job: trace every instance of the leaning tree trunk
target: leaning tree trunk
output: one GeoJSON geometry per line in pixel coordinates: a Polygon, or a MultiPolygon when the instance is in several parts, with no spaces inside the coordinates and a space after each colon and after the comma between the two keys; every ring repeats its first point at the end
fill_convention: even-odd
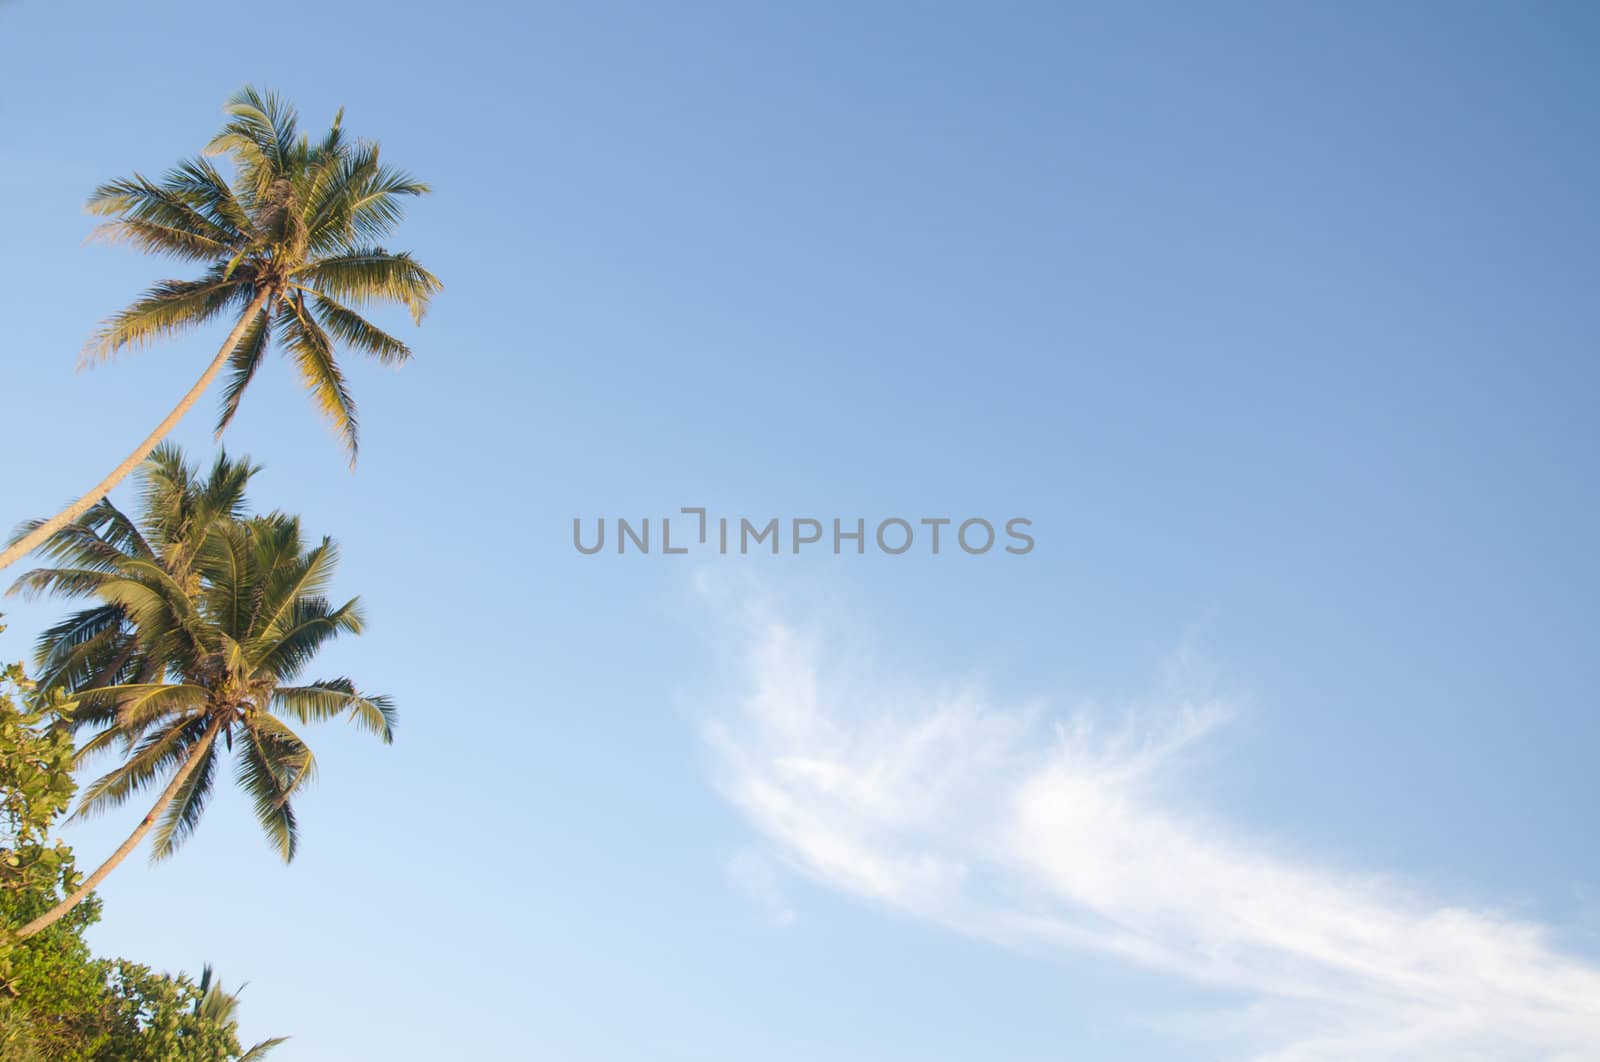
{"type": "Polygon", "coordinates": [[[100,500],[146,458],[176,425],[214,381],[251,322],[262,310],[271,292],[261,291],[245,311],[206,370],[169,414],[139,446],[103,480],[77,501],[0,552],[0,569],[5,568],[41,544],[56,532],[83,514],[100,500]]]}
{"type": "Polygon", "coordinates": [[[221,723],[220,718],[211,723],[201,739],[137,827],[103,864],[84,880],[80,886],[53,908],[16,930],[14,936],[16,940],[26,939],[49,927],[68,913],[86,897],[135,849],[155,824],[156,820],[193,773],[216,739],[221,723]]]}

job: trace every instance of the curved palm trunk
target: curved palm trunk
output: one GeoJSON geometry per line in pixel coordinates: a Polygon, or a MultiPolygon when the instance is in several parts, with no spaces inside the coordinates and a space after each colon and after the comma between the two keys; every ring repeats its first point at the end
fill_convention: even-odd
{"type": "Polygon", "coordinates": [[[25,939],[49,927],[68,913],[96,888],[138,845],[155,824],[158,817],[192,774],[215,740],[221,725],[220,717],[212,722],[203,736],[138,826],[101,866],[59,904],[15,931],[15,940],[25,939]]]}
{"type": "Polygon", "coordinates": [[[206,370],[170,413],[140,445],[104,479],[80,499],[7,548],[0,552],[0,570],[5,568],[41,544],[56,532],[80,516],[100,500],[146,458],[176,425],[214,381],[251,322],[263,309],[271,292],[262,291],[243,313],[206,370]]]}

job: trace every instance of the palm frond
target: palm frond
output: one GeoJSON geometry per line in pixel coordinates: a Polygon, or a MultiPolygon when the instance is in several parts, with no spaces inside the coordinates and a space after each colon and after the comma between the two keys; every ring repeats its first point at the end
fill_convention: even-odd
{"type": "Polygon", "coordinates": [[[132,622],[142,630],[146,638],[155,630],[188,636],[197,655],[216,648],[206,637],[205,624],[184,582],[165,566],[155,561],[129,560],[122,565],[117,576],[107,579],[98,590],[99,596],[106,602],[123,606],[132,622]]]}
{"type": "Polygon", "coordinates": [[[319,259],[296,271],[295,281],[337,300],[358,305],[379,301],[392,301],[406,305],[414,321],[420,323],[432,297],[442,289],[441,282],[406,252],[389,252],[380,247],[362,247],[349,252],[319,259]]]}
{"type": "Polygon", "coordinates": [[[251,641],[248,654],[253,668],[272,675],[278,681],[291,681],[301,673],[325,643],[342,634],[359,635],[364,628],[364,617],[358,600],[354,599],[335,609],[322,597],[300,597],[294,604],[293,613],[285,629],[274,629],[251,641]]]}
{"type": "Polygon", "coordinates": [[[164,226],[153,222],[129,219],[106,223],[95,227],[89,240],[110,245],[127,244],[147,253],[162,255],[184,261],[207,262],[230,253],[229,245],[170,226],[164,226]]]}
{"type": "Polygon", "coordinates": [[[114,684],[126,678],[124,673],[132,659],[135,640],[127,629],[124,610],[114,605],[100,605],[75,612],[41,633],[36,643],[35,662],[39,688],[43,691],[89,688],[93,686],[114,684]]]}
{"type": "Polygon", "coordinates": [[[237,247],[243,244],[251,229],[249,214],[218,170],[206,158],[196,158],[183,161],[166,176],[165,184],[180,193],[193,208],[208,220],[231,235],[230,244],[237,247]]]}
{"type": "Polygon", "coordinates": [[[327,296],[313,292],[312,300],[322,325],[338,342],[366,354],[387,365],[400,365],[411,359],[412,353],[406,344],[372,324],[360,315],[327,296]]]}
{"type": "Polygon", "coordinates": [[[76,691],[73,696],[78,705],[89,707],[111,706],[115,708],[118,725],[130,729],[140,729],[169,716],[194,713],[206,706],[211,692],[202,686],[177,683],[129,683],[93,687],[76,691]]]}
{"type": "Polygon", "coordinates": [[[238,1062],[260,1062],[269,1052],[290,1039],[286,1036],[279,1036],[258,1042],[239,1057],[238,1062]]]}
{"type": "Polygon", "coordinates": [[[83,362],[102,360],[126,348],[143,346],[155,340],[172,337],[212,319],[228,308],[246,306],[256,293],[247,276],[236,273],[231,279],[223,279],[219,270],[212,270],[205,279],[193,281],[167,280],[154,285],[138,300],[106,321],[84,349],[83,362]]]}
{"type": "Polygon", "coordinates": [[[294,108],[275,92],[262,93],[250,86],[246,86],[231,96],[223,110],[231,119],[205,149],[207,155],[227,154],[232,156],[254,199],[263,198],[272,182],[285,174],[295,145],[297,118],[294,108]]]}
{"type": "MultiPolygon", "coordinates": [[[[91,529],[103,545],[126,556],[150,558],[155,556],[155,551],[132,518],[123,512],[107,498],[103,498],[81,517],[82,526],[91,529]]],[[[91,561],[89,551],[78,555],[85,558],[84,563],[101,563],[109,556],[103,552],[95,552],[91,561]]],[[[63,556],[54,552],[48,542],[42,551],[47,556],[63,556]]]]}
{"type": "Polygon", "coordinates": [[[284,344],[292,356],[305,387],[312,395],[317,406],[341,439],[354,465],[358,448],[358,418],[354,402],[335,357],[332,340],[307,310],[302,296],[298,294],[285,300],[285,308],[279,319],[284,344]]]}
{"type": "Polygon", "coordinates": [[[308,248],[314,254],[324,254],[330,251],[348,249],[355,235],[351,220],[352,202],[361,183],[370,177],[377,167],[376,150],[368,143],[344,147],[342,133],[337,135],[341,145],[337,150],[321,152],[313,166],[304,199],[304,219],[309,239],[308,248]]]}
{"type": "Polygon", "coordinates": [[[252,649],[270,645],[283,637],[293,624],[297,615],[297,605],[309,597],[322,597],[329,587],[339,556],[339,546],[330,538],[324,537],[318,545],[302,554],[298,549],[298,523],[279,524],[262,517],[253,526],[265,523],[269,534],[263,536],[263,543],[269,550],[281,547],[283,539],[272,536],[271,531],[283,536],[286,531],[293,531],[294,547],[291,557],[278,556],[262,569],[267,573],[262,587],[260,611],[253,617],[250,632],[252,649]]]}
{"type": "Polygon", "coordinates": [[[221,633],[233,641],[246,637],[254,607],[258,603],[256,554],[245,525],[235,518],[212,527],[197,559],[198,568],[202,575],[201,597],[204,612],[221,633]]]}
{"type": "Polygon", "coordinates": [[[205,479],[197,485],[197,493],[214,520],[236,521],[245,514],[245,492],[249,483],[262,468],[247,459],[231,459],[224,447],[218,453],[205,479]]]}
{"type": "Polygon", "coordinates": [[[229,372],[221,400],[221,409],[214,435],[219,438],[235,415],[243,395],[263,360],[271,338],[271,313],[265,305],[248,327],[229,357],[229,372]]]}
{"type": "Polygon", "coordinates": [[[241,243],[241,231],[221,217],[208,216],[188,189],[173,184],[159,185],[136,173],[132,178],[114,180],[101,185],[89,197],[87,207],[90,212],[101,216],[116,217],[120,222],[144,225],[194,240],[202,241],[217,254],[241,243]]]}
{"type": "Polygon", "coordinates": [[[21,593],[29,601],[48,594],[66,597],[78,597],[91,593],[108,578],[106,571],[88,568],[55,567],[28,570],[15,580],[7,594],[21,593]]]}
{"type": "Polygon", "coordinates": [[[217,762],[219,755],[214,737],[208,746],[200,754],[200,761],[176,792],[155,829],[150,862],[155,863],[169,858],[183,842],[191,836],[196,828],[213,789],[217,762]]]}
{"type": "Polygon", "coordinates": [[[367,731],[380,737],[385,744],[392,744],[397,714],[391,698],[384,696],[370,696],[359,693],[349,678],[339,678],[297,687],[279,687],[275,692],[275,707],[291,714],[304,723],[346,716],[367,731]]]}
{"type": "Polygon", "coordinates": [[[203,718],[189,717],[170,721],[139,741],[132,753],[123,763],[91,783],[83,791],[71,818],[82,819],[121,804],[130,797],[145,790],[178,766],[204,737],[206,723],[203,718]]]}
{"type": "Polygon", "coordinates": [[[293,860],[298,844],[298,827],[291,803],[292,796],[315,776],[315,761],[310,750],[292,730],[264,713],[254,712],[247,721],[237,768],[237,780],[251,797],[257,819],[268,838],[285,862],[293,860]]]}
{"type": "Polygon", "coordinates": [[[372,174],[359,184],[351,209],[351,226],[354,239],[370,243],[378,241],[391,234],[404,218],[403,198],[415,197],[431,193],[431,187],[403,170],[386,165],[379,165],[372,174]]]}
{"type": "MultiPolygon", "coordinates": [[[[36,550],[40,555],[65,567],[74,567],[97,572],[111,572],[128,555],[151,557],[154,553],[134,524],[107,499],[102,499],[79,518],[54,533],[36,550]]],[[[48,569],[35,569],[18,578],[7,594],[22,593],[31,600],[51,581],[42,576],[48,569]]],[[[41,525],[43,520],[31,520],[20,525],[13,538],[15,542],[41,525]]]]}
{"type": "Polygon", "coordinates": [[[375,143],[363,142],[343,152],[334,178],[320,182],[308,222],[312,250],[322,254],[351,249],[361,243],[372,244],[389,235],[404,217],[403,199],[428,194],[430,187],[404,171],[380,162],[380,147],[375,143]]]}

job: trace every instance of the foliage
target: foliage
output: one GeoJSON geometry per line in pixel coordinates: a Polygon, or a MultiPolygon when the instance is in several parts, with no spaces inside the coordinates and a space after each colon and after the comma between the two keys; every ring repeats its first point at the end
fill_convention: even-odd
{"type": "MultiPolygon", "coordinates": [[[[9,665],[0,676],[0,927],[20,924],[48,909],[78,879],[69,848],[49,838],[52,825],[67,809],[76,788],[72,778],[73,745],[67,731],[47,726],[52,714],[47,709],[26,707],[34,692],[20,665],[9,665]]],[[[73,1057],[62,1053],[65,1045],[85,1039],[95,1009],[104,991],[104,977],[93,965],[80,933],[99,916],[98,901],[91,900],[24,944],[15,944],[0,928],[0,1059],[73,1057]],[[49,1020],[23,1021],[24,1014],[50,1015],[49,1020]]]]}
{"type": "Polygon", "coordinates": [[[357,414],[335,351],[342,345],[386,364],[401,364],[412,356],[406,344],[371,323],[357,311],[377,301],[402,303],[418,323],[441,283],[406,252],[389,252],[381,243],[403,219],[403,200],[426,193],[428,186],[380,160],[378,143],[350,139],[342,129],[342,110],[326,133],[314,141],[299,131],[297,111],[280,96],[245,87],[224,108],[230,119],[200,157],[183,161],[157,182],[138,174],[101,185],[88,200],[89,211],[113,219],[96,230],[101,238],[205,267],[197,279],[161,281],[104,324],[84,353],[94,360],[189,329],[225,313],[248,316],[250,325],[231,356],[217,433],[233,418],[244,392],[274,340],[290,355],[308,392],[343,441],[353,464],[357,448],[357,414]],[[225,156],[233,162],[231,181],[206,156],[225,156]]]}
{"type": "Polygon", "coordinates": [[[144,467],[141,519],[134,522],[106,500],[48,541],[45,552],[61,566],[30,571],[16,585],[26,591],[97,597],[99,603],[74,614],[41,636],[38,655],[41,689],[74,699],[72,726],[93,731],[79,758],[116,746],[122,763],[86,787],[76,815],[116,806],[173,774],[192,757],[198,765],[177,791],[156,827],[155,858],[167,856],[197,827],[226,748],[237,755],[236,779],[253,799],[256,818],[285,862],[295,855],[299,831],[291,800],[315,775],[315,758],[291,724],[343,716],[389,743],[395,714],[387,697],[363,695],[347,677],[300,683],[299,675],[324,644],[342,634],[360,634],[364,619],[357,599],[335,606],[326,596],[338,558],[337,546],[326,536],[312,545],[303,538],[298,519],[280,513],[245,517],[243,491],[255,468],[221,454],[206,477],[185,463],[177,447],[163,445],[144,467]]]}
{"type": "Polygon", "coordinates": [[[130,1062],[248,1062],[261,1058],[285,1038],[274,1038],[243,1050],[237,1035],[237,996],[222,989],[208,964],[198,983],[181,974],[176,977],[152,972],[148,967],[122,960],[103,963],[109,987],[103,1011],[106,1028],[106,1040],[90,1058],[130,1062]]]}
{"type": "Polygon", "coordinates": [[[69,733],[43,726],[53,715],[48,709],[23,710],[18,701],[24,702],[33,689],[20,664],[12,664],[0,671],[0,748],[6,752],[0,763],[0,842],[6,854],[0,861],[0,889],[13,893],[55,888],[71,870],[65,846],[48,842],[49,826],[69,805],[74,789],[70,772],[74,751],[69,733]]]}
{"type": "Polygon", "coordinates": [[[337,356],[343,348],[395,366],[411,358],[411,349],[362,315],[372,304],[399,303],[418,324],[441,283],[408,254],[382,246],[403,218],[403,202],[429,188],[381,160],[378,144],[347,137],[340,114],[316,140],[299,132],[297,113],[283,98],[246,87],[228,101],[228,122],[201,156],[183,162],[156,181],[138,174],[97,187],[87,207],[105,220],[96,236],[198,266],[198,277],[161,281],[103,324],[83,355],[98,360],[225,316],[236,321],[228,345],[172,415],[107,480],[51,521],[33,524],[0,558],[0,568],[43,541],[50,567],[29,572],[12,589],[94,600],[40,636],[37,687],[14,665],[0,673],[0,1062],[245,1062],[266,1055],[277,1039],[244,1051],[237,1038],[237,997],[221,989],[208,966],[198,982],[130,962],[93,958],[82,936],[102,911],[91,891],[156,821],[155,858],[170,854],[195,828],[228,753],[264,831],[285,862],[294,856],[299,832],[291,800],[316,774],[313,754],[290,725],[343,716],[390,742],[395,714],[387,698],[364,694],[347,678],[305,682],[299,676],[325,642],[364,626],[358,600],[335,606],[326,595],[339,554],[332,540],[308,541],[291,515],[246,515],[243,491],[256,468],[222,455],[204,478],[173,447],[162,447],[145,464],[140,520],[132,520],[103,496],[177,422],[227,358],[228,375],[216,430],[221,435],[272,344],[285,352],[355,463],[358,415],[337,356]],[[163,788],[158,804],[118,851],[87,879],[78,873],[71,850],[50,835],[77,793],[72,773],[87,758],[113,749],[121,762],[85,788],[74,815],[113,807],[150,788],[163,788]],[[210,160],[226,158],[227,175],[210,160]]]}
{"type": "Polygon", "coordinates": [[[208,966],[198,983],[183,975],[169,976],[124,960],[93,959],[81,934],[100,917],[99,901],[91,899],[42,932],[20,943],[10,940],[3,927],[18,925],[51,907],[78,879],[70,847],[49,838],[53,827],[69,806],[75,789],[71,773],[74,751],[68,729],[51,725],[62,705],[40,696],[17,664],[0,671],[0,1062],[240,1062],[261,1058],[280,1040],[267,1041],[245,1052],[237,1037],[237,997],[221,989],[208,966]]]}

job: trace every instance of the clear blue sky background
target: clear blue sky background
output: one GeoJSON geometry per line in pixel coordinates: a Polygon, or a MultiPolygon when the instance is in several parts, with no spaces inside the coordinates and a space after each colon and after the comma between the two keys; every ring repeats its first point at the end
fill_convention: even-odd
{"type": "MultiPolygon", "coordinates": [[[[332,726],[315,733],[324,776],[303,805],[304,855],[282,868],[230,796],[172,863],[115,874],[95,946],[155,964],[247,979],[246,1032],[294,1034],[285,1062],[358,1058],[909,1060],[1205,1057],[1161,1019],[1210,1004],[1205,987],[1099,957],[997,946],[786,868],[783,850],[719,793],[700,723],[719,698],[727,648],[691,587],[695,559],[576,555],[571,517],[662,515],[686,504],[751,515],[1032,517],[1039,546],[1029,557],[747,558],[712,567],[850,615],[901,673],[938,683],[978,674],[1000,698],[1114,702],[1141,697],[1175,646],[1198,643],[1241,710],[1180,801],[1231,828],[1357,871],[1392,875],[1432,898],[1546,925],[1563,952],[1600,963],[1600,857],[1594,839],[1600,478],[1597,474],[1600,19],[1588,4],[1105,5],[734,4],[139,6],[0,5],[0,310],[4,316],[1,522],[49,512],[120,458],[200,372],[221,330],[75,375],[75,354],[99,319],[174,267],[91,244],[81,200],[102,178],[163,168],[205,144],[226,96],[245,81],[286,91],[314,127],[334,112],[435,186],[398,238],[447,282],[403,372],[352,364],[365,445],[353,476],[281,360],[258,378],[227,444],[264,462],[257,502],[298,511],[346,546],[340,587],[367,600],[372,630],[325,662],[398,699],[403,730],[392,750],[332,726]],[[793,920],[781,925],[729,880],[727,862],[754,850],[773,867],[793,920]]],[[[57,607],[10,600],[0,656],[19,659],[57,607]]],[[[137,813],[71,830],[83,861],[109,848],[137,813]]],[[[208,454],[213,398],[177,434],[208,454]]]]}

